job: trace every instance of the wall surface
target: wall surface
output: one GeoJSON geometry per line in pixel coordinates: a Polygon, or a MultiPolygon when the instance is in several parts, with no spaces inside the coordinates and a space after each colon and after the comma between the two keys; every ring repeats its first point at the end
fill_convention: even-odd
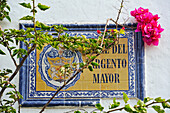
{"type": "MultiPolygon", "coordinates": [[[[129,18],[128,22],[134,22],[133,18],[129,14],[131,10],[139,7],[148,8],[153,14],[157,14],[161,17],[159,22],[165,30],[164,31],[160,40],[160,43],[158,47],[150,46],[145,45],[145,86],[146,96],[154,97],[158,97],[160,96],[164,98],[170,98],[170,89],[169,91],[170,83],[170,51],[169,53],[170,48],[169,43],[170,45],[170,32],[168,31],[170,28],[170,0],[125,0],[124,9],[121,17],[120,18],[120,22],[122,23],[128,18],[129,18]]],[[[105,23],[107,18],[111,18],[115,19],[117,13],[117,9],[120,5],[120,0],[36,0],[51,7],[50,9],[44,12],[41,11],[40,10],[36,16],[39,21],[47,23],[53,23],[51,24],[58,23],[105,23]]],[[[22,0],[9,0],[9,4],[11,8],[10,16],[12,20],[11,24],[6,20],[0,23],[3,29],[8,28],[14,28],[19,29],[19,23],[27,23],[24,21],[19,21],[20,18],[29,14],[28,10],[21,7],[17,4],[22,0]]],[[[65,112],[74,109],[78,109],[74,107],[54,107],[46,109],[44,113],[54,112],[59,113],[65,112]]],[[[9,56],[7,57],[1,57],[1,62],[0,69],[10,67],[14,69],[14,66],[9,56]]],[[[21,112],[32,113],[37,113],[41,108],[22,108],[21,112]]],[[[109,103],[111,103],[113,99],[102,99],[101,101],[102,105],[108,108],[109,103]]],[[[19,76],[12,82],[19,83],[19,76]]],[[[133,99],[129,102],[133,104],[137,100],[133,99]]],[[[90,111],[94,108],[84,107],[89,111],[90,111]]]]}

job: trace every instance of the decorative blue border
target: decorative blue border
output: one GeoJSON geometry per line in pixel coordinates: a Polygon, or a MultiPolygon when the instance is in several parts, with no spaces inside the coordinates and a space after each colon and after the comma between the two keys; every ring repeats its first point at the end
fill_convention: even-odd
{"type": "MultiPolygon", "coordinates": [[[[132,29],[127,29],[127,32],[125,36],[122,35],[121,38],[127,38],[128,36],[129,53],[129,64],[128,62],[129,67],[128,72],[129,70],[129,90],[117,91],[85,91],[66,91],[68,92],[61,91],[57,94],[55,99],[50,103],[51,106],[55,105],[76,106],[82,106],[87,105],[92,106],[99,102],[101,98],[105,98],[122,97],[122,92],[126,92],[129,97],[137,97],[141,99],[145,98],[144,97],[144,47],[143,42],[141,36],[141,34],[134,33],[132,29]]],[[[36,83],[35,85],[36,75],[36,50],[31,53],[31,54],[24,63],[24,64],[20,71],[20,91],[24,98],[21,101],[22,106],[40,106],[44,105],[47,101],[55,92],[56,91],[36,91],[36,83]]],[[[85,24],[81,25],[75,24],[66,24],[62,26],[66,26],[69,30],[67,33],[70,35],[82,35],[82,34],[89,38],[93,37],[97,39],[98,35],[95,30],[104,30],[104,24],[98,24],[100,25],[92,24],[85,24]]],[[[25,29],[28,27],[33,27],[33,24],[20,24],[20,29],[25,29]]],[[[20,46],[20,48],[24,48],[26,49],[23,43],[21,41],[20,46]]],[[[109,25],[108,28],[115,28],[115,25],[109,25]]],[[[55,31],[51,30],[53,31],[49,31],[49,33],[53,33],[55,31]]],[[[134,25],[130,25],[130,24],[127,26],[136,26],[134,25]]]]}

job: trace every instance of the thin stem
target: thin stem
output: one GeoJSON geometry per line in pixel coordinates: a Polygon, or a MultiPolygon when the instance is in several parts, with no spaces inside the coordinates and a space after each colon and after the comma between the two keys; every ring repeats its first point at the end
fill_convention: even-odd
{"type": "Polygon", "coordinates": [[[35,0],[33,0],[33,18],[34,30],[36,37],[35,41],[37,41],[38,36],[37,33],[36,29],[35,16],[35,0]]]}
{"type": "Polygon", "coordinates": [[[115,20],[116,26],[116,30],[118,26],[118,24],[117,24],[120,17],[121,12],[123,7],[123,4],[124,0],[122,0],[121,3],[121,4],[117,17],[116,22],[115,20]]]}
{"type": "Polygon", "coordinates": [[[101,46],[102,47],[105,35],[107,29],[107,25],[110,19],[111,20],[116,24],[116,30],[118,27],[118,21],[120,17],[121,12],[123,7],[123,4],[124,0],[122,0],[121,3],[121,4],[117,17],[116,21],[111,18],[107,19],[105,27],[104,32],[101,43],[100,47],[101,46]]]}
{"type": "Polygon", "coordinates": [[[89,113],[94,113],[95,111],[99,111],[99,109],[95,109],[89,113]]]}
{"type": "Polygon", "coordinates": [[[103,33],[101,44],[100,47],[102,47],[105,35],[107,29],[107,25],[110,19],[107,19],[104,31],[104,35],[103,33]]]}
{"type": "MultiPolygon", "coordinates": [[[[13,79],[17,74],[22,66],[24,62],[29,55],[35,48],[35,46],[36,48],[35,43],[27,53],[28,53],[28,54],[24,56],[20,63],[17,67],[14,72],[10,77],[8,80],[10,83],[11,79],[12,81],[13,79]]],[[[2,89],[1,88],[0,95],[0,101],[2,97],[2,96],[4,92],[7,87],[6,88],[7,84],[6,83],[2,89]]]]}
{"type": "Polygon", "coordinates": [[[17,93],[17,91],[14,85],[8,81],[9,84],[12,85],[16,93],[18,104],[18,113],[20,113],[20,106],[19,97],[17,93]]]}
{"type": "MultiPolygon", "coordinates": [[[[145,106],[148,107],[153,104],[160,103],[160,102],[156,102],[154,101],[150,103],[145,106]]],[[[161,102],[161,103],[162,103],[163,102],[161,102]]]]}
{"type": "MultiPolygon", "coordinates": [[[[17,64],[15,59],[13,58],[11,50],[9,47],[9,45],[6,41],[6,46],[8,51],[9,51],[10,56],[14,63],[17,68],[17,64]]],[[[0,42],[3,42],[5,40],[4,33],[2,33],[2,40],[0,42]]],[[[2,29],[0,25],[0,31],[2,29]]]]}
{"type": "Polygon", "coordinates": [[[12,55],[11,49],[10,49],[8,44],[6,44],[6,46],[9,52],[10,56],[14,63],[16,67],[18,66],[16,62],[16,61],[12,55]]]}
{"type": "Polygon", "coordinates": [[[105,113],[108,113],[116,111],[120,111],[124,109],[126,107],[121,107],[123,108],[119,108],[108,111],[105,113]]]}

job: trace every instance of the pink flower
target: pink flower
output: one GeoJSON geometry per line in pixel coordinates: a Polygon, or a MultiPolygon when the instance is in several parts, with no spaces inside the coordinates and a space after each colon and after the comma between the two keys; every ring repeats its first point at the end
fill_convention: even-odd
{"type": "Polygon", "coordinates": [[[148,9],[145,9],[141,7],[137,9],[134,9],[136,10],[130,12],[132,16],[134,16],[138,23],[137,28],[135,31],[136,32],[140,32],[140,31],[142,32],[143,40],[147,45],[151,45],[152,44],[156,46],[158,46],[159,42],[159,38],[161,38],[161,34],[160,33],[165,30],[162,28],[161,27],[160,23],[159,26],[157,21],[160,17],[159,18],[157,14],[155,15],[154,16],[151,12],[150,13],[148,9]]]}
{"type": "Polygon", "coordinates": [[[159,18],[157,14],[153,16],[153,20],[157,21],[160,17],[159,18]]]}
{"type": "Polygon", "coordinates": [[[144,32],[147,33],[151,32],[153,29],[151,24],[146,24],[148,25],[144,26],[144,32]]]}
{"type": "Polygon", "coordinates": [[[153,20],[151,20],[150,25],[151,23],[152,27],[157,27],[157,21],[153,20]]]}
{"type": "Polygon", "coordinates": [[[138,14],[136,8],[135,9],[135,10],[130,12],[131,16],[137,17],[135,16],[138,14]]]}
{"type": "Polygon", "coordinates": [[[97,33],[100,34],[102,32],[99,30],[97,30],[97,33]]]}
{"type": "Polygon", "coordinates": [[[152,39],[152,44],[156,46],[158,46],[159,42],[159,40],[158,39],[154,39],[153,41],[152,39]]]}
{"type": "Polygon", "coordinates": [[[122,27],[123,30],[125,30],[125,27],[122,27]]]}
{"type": "Polygon", "coordinates": [[[141,14],[136,16],[136,20],[139,22],[143,23],[147,23],[151,21],[153,16],[152,13],[148,12],[148,13],[141,14]]]}
{"type": "Polygon", "coordinates": [[[147,45],[151,45],[152,43],[152,39],[148,38],[149,37],[144,37],[143,40],[146,44],[147,42],[147,45]]]}
{"type": "Polygon", "coordinates": [[[136,32],[140,32],[141,31],[142,23],[138,23],[137,28],[135,31],[136,32]]]}
{"type": "Polygon", "coordinates": [[[158,26],[159,33],[160,33],[164,31],[163,27],[162,29],[160,23],[158,26]]]}
{"type": "Polygon", "coordinates": [[[153,32],[152,33],[152,37],[153,39],[157,39],[160,38],[160,34],[159,33],[158,28],[154,28],[153,32]]]}
{"type": "Polygon", "coordinates": [[[147,9],[145,9],[141,7],[137,9],[135,7],[135,10],[130,12],[131,16],[137,17],[135,16],[143,14],[145,13],[148,13],[150,11],[147,9]]]}
{"type": "Polygon", "coordinates": [[[142,14],[149,12],[149,10],[147,9],[145,9],[141,7],[140,8],[139,7],[137,11],[139,15],[142,14]]]}

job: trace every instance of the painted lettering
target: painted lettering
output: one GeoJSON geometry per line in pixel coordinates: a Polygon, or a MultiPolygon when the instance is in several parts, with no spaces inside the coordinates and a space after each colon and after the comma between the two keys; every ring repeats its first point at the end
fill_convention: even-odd
{"type": "Polygon", "coordinates": [[[114,73],[104,73],[102,74],[93,74],[93,83],[120,83],[119,76],[119,74],[117,73],[112,74],[114,73]]]}
{"type": "Polygon", "coordinates": [[[113,45],[112,52],[114,54],[116,53],[121,54],[127,54],[127,49],[126,44],[118,44],[114,46],[113,45]]]}
{"type": "Polygon", "coordinates": [[[126,68],[127,67],[127,63],[126,59],[121,59],[118,58],[114,59],[100,59],[102,60],[98,59],[95,59],[95,62],[99,64],[98,66],[93,66],[94,69],[109,68],[126,68]]]}

